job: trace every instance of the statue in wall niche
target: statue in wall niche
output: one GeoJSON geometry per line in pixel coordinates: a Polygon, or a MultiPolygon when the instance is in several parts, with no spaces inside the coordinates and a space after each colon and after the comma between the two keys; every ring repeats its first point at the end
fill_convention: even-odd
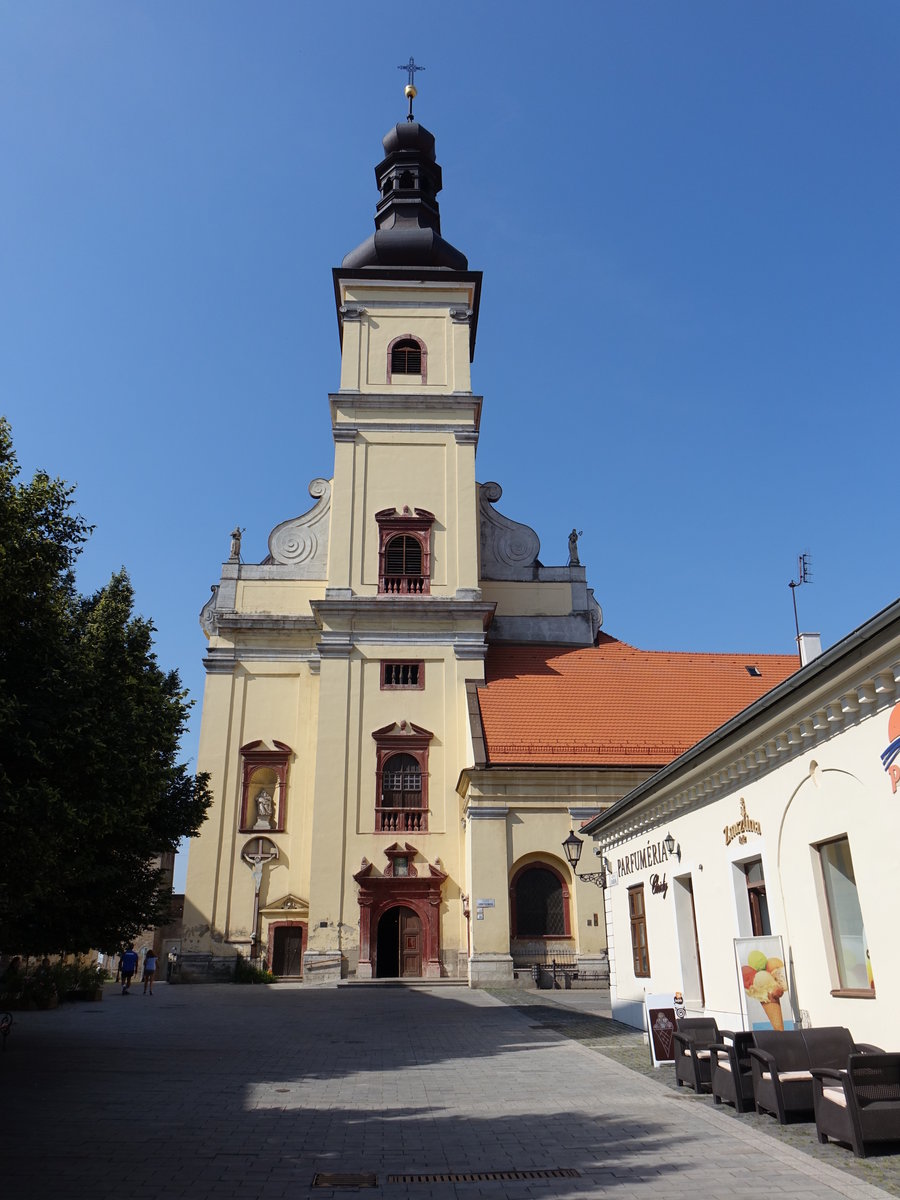
{"type": "Polygon", "coordinates": [[[580,565],[580,560],[578,552],[578,539],[582,534],[583,531],[578,531],[573,527],[568,539],[569,556],[568,563],[569,566],[580,565]]]}
{"type": "Polygon", "coordinates": [[[263,790],[256,797],[257,820],[253,829],[271,829],[273,826],[273,817],[274,809],[273,800],[268,791],[263,790]]]}

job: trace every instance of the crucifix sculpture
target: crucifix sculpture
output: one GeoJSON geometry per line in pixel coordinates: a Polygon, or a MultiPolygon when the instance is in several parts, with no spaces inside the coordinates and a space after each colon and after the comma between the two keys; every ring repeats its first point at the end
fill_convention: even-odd
{"type": "Polygon", "coordinates": [[[242,859],[251,869],[251,873],[254,883],[254,897],[251,944],[251,960],[256,959],[259,940],[259,898],[263,872],[265,864],[278,857],[278,848],[270,839],[260,837],[247,842],[241,854],[242,859]]]}

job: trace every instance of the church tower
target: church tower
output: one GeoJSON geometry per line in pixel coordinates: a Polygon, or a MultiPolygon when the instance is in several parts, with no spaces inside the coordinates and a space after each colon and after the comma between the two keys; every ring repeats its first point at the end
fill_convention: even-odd
{"type": "Polygon", "coordinates": [[[193,954],[259,956],[264,945],[277,973],[330,982],[345,974],[464,975],[466,944],[460,887],[463,838],[455,782],[471,757],[466,683],[484,678],[485,632],[495,607],[482,600],[478,585],[478,494],[474,469],[482,399],[470,387],[482,276],[441,235],[438,196],[442,183],[433,136],[413,118],[389,130],[377,174],[376,232],[333,272],[341,355],[340,389],[329,398],[335,452],[333,478],[313,481],[314,509],[273,529],[267,558],[258,567],[240,563],[236,546],[201,620],[210,639],[201,741],[200,768],[211,771],[216,807],[191,851],[183,949],[188,972],[193,954]]]}
{"type": "MultiPolygon", "coordinates": [[[[575,890],[559,847],[573,823],[598,811],[583,775],[555,771],[536,784],[532,767],[522,777],[488,769],[479,703],[489,645],[547,643],[566,648],[593,646],[601,619],[571,538],[566,567],[543,567],[535,532],[497,513],[498,484],[476,484],[476,457],[482,401],[471,386],[482,277],[441,234],[438,196],[443,183],[432,134],[415,120],[411,115],[387,133],[375,175],[378,191],[374,232],[332,272],[340,346],[340,388],[328,397],[335,451],[332,476],[311,482],[312,509],[273,528],[262,563],[243,563],[239,531],[200,620],[209,642],[198,768],[210,772],[214,806],[190,853],[182,950],[183,979],[230,974],[238,953],[306,982],[335,982],[344,977],[453,977],[477,984],[512,980],[511,879],[540,906],[547,888],[566,921],[545,930],[575,947],[575,890]]],[[[605,936],[594,915],[586,952],[597,962],[605,936]]]]}

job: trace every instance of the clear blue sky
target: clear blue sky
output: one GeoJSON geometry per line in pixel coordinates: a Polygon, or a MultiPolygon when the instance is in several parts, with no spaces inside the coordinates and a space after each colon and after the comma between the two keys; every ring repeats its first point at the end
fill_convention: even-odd
{"type": "Polygon", "coordinates": [[[23,471],[42,467],[77,484],[78,509],[97,527],[79,568],[81,590],[97,588],[123,563],[131,572],[140,612],[156,621],[160,663],[177,668],[199,704],[184,755],[195,754],[204,643],[196,616],[218,578],[234,524],[245,526],[244,560],[260,561],[272,526],[309,508],[308,482],[333,466],[327,395],[339,385],[339,348],[329,269],[371,232],[381,135],[406,114],[398,65],[413,54],[424,66],[415,114],[437,137],[444,235],[486,274],[472,386],[486,397],[477,477],[502,483],[501,511],[538,529],[545,564],[563,563],[573,524],[608,633],[644,648],[791,652],[794,633],[789,587],[799,550],[811,551],[814,583],[798,592],[802,625],[833,643],[897,596],[897,440],[900,369],[900,141],[900,5],[894,0],[814,0],[420,3],[390,8],[364,3],[107,0],[0,2],[0,264],[0,381],[23,471]]]}

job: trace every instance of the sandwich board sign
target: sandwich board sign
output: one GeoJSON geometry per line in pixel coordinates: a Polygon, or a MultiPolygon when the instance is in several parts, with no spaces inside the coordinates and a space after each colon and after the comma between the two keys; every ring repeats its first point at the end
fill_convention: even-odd
{"type": "Polygon", "coordinates": [[[664,1063],[674,1062],[676,1052],[674,1036],[677,1029],[676,1021],[686,1016],[686,1010],[682,994],[677,991],[665,993],[645,995],[646,1023],[650,1048],[651,1062],[654,1067],[664,1063]]]}

